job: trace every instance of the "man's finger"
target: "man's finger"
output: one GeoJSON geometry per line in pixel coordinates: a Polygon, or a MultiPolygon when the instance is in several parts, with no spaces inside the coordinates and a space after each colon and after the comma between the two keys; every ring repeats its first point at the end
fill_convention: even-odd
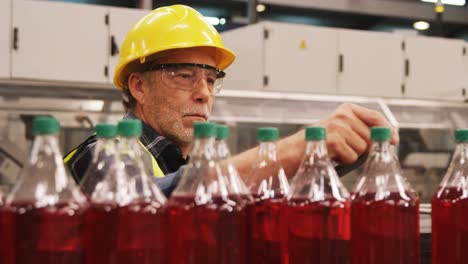
{"type": "Polygon", "coordinates": [[[346,164],[350,164],[354,162],[358,158],[358,154],[347,144],[343,137],[333,137],[329,138],[332,145],[331,148],[334,150],[335,156],[333,157],[332,158],[339,162],[346,164]]]}
{"type": "Polygon", "coordinates": [[[370,129],[368,125],[367,125],[360,119],[354,115],[353,115],[352,119],[349,123],[350,126],[352,130],[356,133],[364,140],[368,143],[370,143],[370,129]]]}
{"type": "Polygon", "coordinates": [[[351,130],[346,134],[345,138],[347,145],[349,145],[353,150],[355,152],[359,155],[363,154],[368,148],[369,144],[368,138],[362,137],[355,131],[351,130]]]}
{"type": "Polygon", "coordinates": [[[353,105],[353,103],[350,107],[353,113],[369,127],[378,126],[382,126],[390,128],[392,131],[392,138],[391,142],[396,145],[399,141],[399,138],[398,131],[387,121],[383,115],[378,112],[358,105],[353,105]]]}

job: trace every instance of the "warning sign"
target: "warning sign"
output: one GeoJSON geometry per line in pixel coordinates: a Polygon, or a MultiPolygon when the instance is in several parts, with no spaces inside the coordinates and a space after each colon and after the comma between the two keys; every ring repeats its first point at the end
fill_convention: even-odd
{"type": "Polygon", "coordinates": [[[306,48],[307,50],[307,44],[305,40],[302,40],[299,45],[299,49],[305,50],[306,48]]]}

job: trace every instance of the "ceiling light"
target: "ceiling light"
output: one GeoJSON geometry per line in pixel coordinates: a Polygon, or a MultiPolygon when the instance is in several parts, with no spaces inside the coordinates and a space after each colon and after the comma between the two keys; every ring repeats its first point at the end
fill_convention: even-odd
{"type": "Polygon", "coordinates": [[[422,21],[418,21],[414,23],[413,26],[416,29],[422,31],[426,30],[430,28],[430,24],[428,22],[422,21]]]}
{"type": "Polygon", "coordinates": [[[205,16],[205,19],[211,24],[215,26],[219,25],[220,23],[220,19],[217,17],[211,17],[205,16]]]}
{"type": "Polygon", "coordinates": [[[220,17],[219,22],[220,25],[224,25],[226,23],[226,19],[225,18],[221,18],[220,17]]]}
{"type": "MultiPolygon", "coordinates": [[[[445,4],[449,5],[464,6],[466,2],[466,0],[442,0],[442,3],[445,4]]],[[[424,2],[435,3],[438,1],[436,0],[420,0],[424,2]]]]}
{"type": "Polygon", "coordinates": [[[256,7],[256,11],[259,12],[264,12],[266,10],[266,6],[263,4],[258,4],[256,7]]]}

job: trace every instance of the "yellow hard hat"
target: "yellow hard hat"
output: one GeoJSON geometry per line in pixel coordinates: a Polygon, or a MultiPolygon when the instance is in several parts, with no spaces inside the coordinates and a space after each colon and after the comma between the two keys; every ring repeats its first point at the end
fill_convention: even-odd
{"type": "Polygon", "coordinates": [[[235,54],[230,50],[225,48],[220,35],[216,29],[198,12],[190,7],[182,5],[175,5],[165,7],[157,8],[137,22],[128,33],[120,49],[120,57],[115,71],[113,80],[116,87],[123,90],[125,80],[132,71],[140,66],[147,61],[148,57],[167,50],[184,48],[203,47],[213,47],[216,51],[216,67],[223,70],[229,66],[235,59],[235,54]]]}

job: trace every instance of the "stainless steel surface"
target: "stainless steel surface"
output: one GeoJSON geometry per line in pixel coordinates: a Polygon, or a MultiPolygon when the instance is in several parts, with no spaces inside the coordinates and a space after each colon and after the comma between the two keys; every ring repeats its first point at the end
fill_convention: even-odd
{"type": "MultiPolygon", "coordinates": [[[[392,124],[400,128],[431,129],[453,129],[457,127],[468,127],[468,120],[464,117],[468,115],[468,104],[450,101],[439,101],[350,96],[320,95],[301,93],[268,92],[260,91],[223,90],[217,97],[213,110],[212,119],[216,121],[256,123],[254,122],[301,124],[308,124],[313,123],[330,113],[339,105],[346,102],[359,104],[378,111],[385,115],[392,124]]],[[[47,113],[103,115],[115,116],[124,113],[119,92],[110,85],[82,83],[54,82],[43,82],[16,80],[4,81],[0,82],[0,110],[17,114],[37,112],[47,113]]]]}

